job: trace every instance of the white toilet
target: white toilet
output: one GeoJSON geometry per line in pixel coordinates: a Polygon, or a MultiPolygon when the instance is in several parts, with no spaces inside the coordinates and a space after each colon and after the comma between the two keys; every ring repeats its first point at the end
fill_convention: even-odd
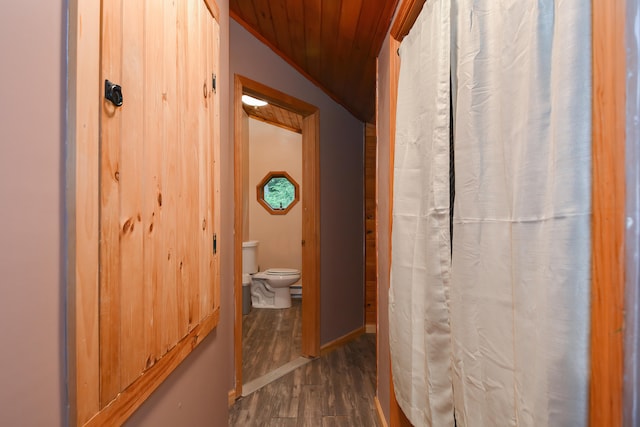
{"type": "Polygon", "coordinates": [[[269,308],[278,309],[291,307],[290,285],[296,283],[300,278],[300,271],[295,269],[283,268],[272,268],[262,272],[258,272],[257,255],[258,241],[248,241],[243,243],[242,253],[243,275],[247,274],[251,275],[251,300],[253,308],[269,308]]]}

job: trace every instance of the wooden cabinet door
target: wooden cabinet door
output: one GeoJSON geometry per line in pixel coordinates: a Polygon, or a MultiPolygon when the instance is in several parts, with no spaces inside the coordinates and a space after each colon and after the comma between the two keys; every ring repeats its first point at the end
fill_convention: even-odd
{"type": "Polygon", "coordinates": [[[193,332],[205,322],[212,329],[219,305],[217,243],[219,200],[217,157],[219,128],[217,96],[215,86],[219,40],[218,24],[204,0],[111,0],[102,2],[102,24],[101,85],[107,80],[122,87],[123,102],[119,107],[103,96],[101,105],[100,178],[99,364],[100,376],[100,408],[105,407],[144,375],[153,375],[153,367],[174,352],[185,353],[193,332]]]}

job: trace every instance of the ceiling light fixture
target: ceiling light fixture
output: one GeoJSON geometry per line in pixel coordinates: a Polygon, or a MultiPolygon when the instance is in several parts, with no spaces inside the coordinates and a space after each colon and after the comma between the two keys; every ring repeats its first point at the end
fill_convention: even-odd
{"type": "Polygon", "coordinates": [[[247,105],[255,107],[260,107],[268,105],[269,104],[265,101],[252,97],[248,95],[242,95],[242,102],[247,105]]]}

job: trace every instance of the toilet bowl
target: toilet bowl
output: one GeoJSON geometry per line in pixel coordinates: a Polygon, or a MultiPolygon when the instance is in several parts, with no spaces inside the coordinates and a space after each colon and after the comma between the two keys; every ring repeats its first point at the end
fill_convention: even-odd
{"type": "Polygon", "coordinates": [[[300,278],[300,271],[295,269],[281,268],[272,268],[263,272],[259,272],[251,275],[252,282],[251,285],[251,294],[252,306],[256,308],[269,308],[278,309],[291,307],[291,298],[289,286],[297,282],[300,278]]]}
{"type": "Polygon", "coordinates": [[[262,272],[258,271],[257,255],[258,245],[258,240],[242,242],[242,274],[251,276],[251,305],[255,308],[287,308],[291,307],[291,299],[289,286],[297,282],[300,278],[300,271],[295,269],[285,268],[272,268],[262,272]]]}

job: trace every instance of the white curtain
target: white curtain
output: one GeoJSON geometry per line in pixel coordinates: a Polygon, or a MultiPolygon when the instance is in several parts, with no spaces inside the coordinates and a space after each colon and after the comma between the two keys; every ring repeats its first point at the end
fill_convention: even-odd
{"type": "Polygon", "coordinates": [[[415,426],[452,426],[452,411],[459,426],[587,426],[588,398],[588,349],[590,262],[591,102],[590,3],[579,0],[427,0],[415,26],[402,43],[397,123],[394,194],[392,276],[389,307],[392,366],[397,401],[415,426]],[[453,70],[455,170],[455,197],[452,254],[449,258],[449,71],[453,70]]]}
{"type": "Polygon", "coordinates": [[[450,334],[447,287],[450,267],[449,200],[450,88],[450,0],[440,1],[427,1],[411,33],[404,40],[400,48],[401,66],[398,93],[396,148],[395,155],[391,283],[389,300],[390,342],[393,377],[397,400],[405,413],[415,426],[454,426],[451,368],[451,338],[450,334]]]}
{"type": "Polygon", "coordinates": [[[456,418],[462,426],[587,426],[588,397],[588,353],[590,265],[591,100],[590,3],[582,0],[454,0],[456,13],[453,21],[456,100],[454,120],[456,198],[454,208],[451,303],[456,418]]]}

